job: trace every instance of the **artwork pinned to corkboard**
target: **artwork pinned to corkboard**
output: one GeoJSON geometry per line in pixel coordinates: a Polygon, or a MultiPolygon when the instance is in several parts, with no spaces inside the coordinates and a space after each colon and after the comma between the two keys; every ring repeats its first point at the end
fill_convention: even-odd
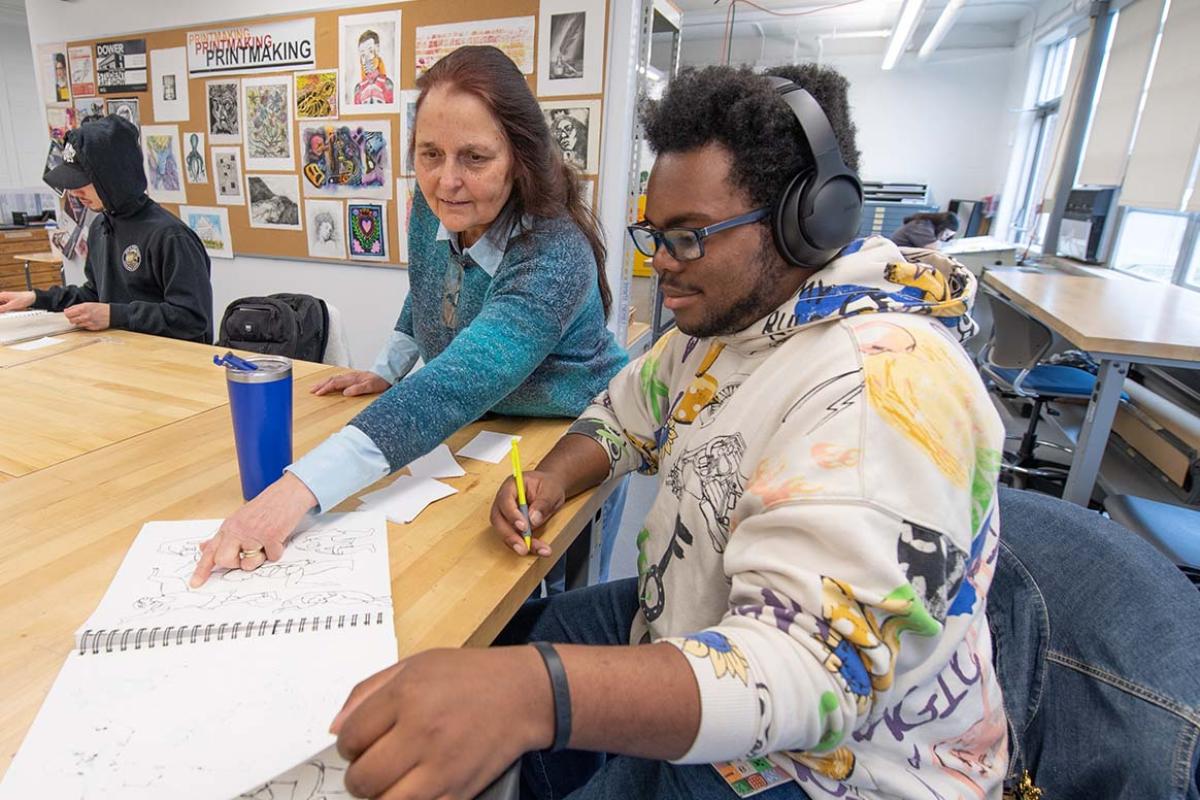
{"type": "Polygon", "coordinates": [[[318,70],[294,73],[295,115],[298,120],[329,120],[338,118],[338,91],[337,70],[318,70]]]}
{"type": "Polygon", "coordinates": [[[350,258],[354,260],[385,261],[388,257],[387,241],[386,202],[350,201],[347,204],[347,223],[350,258]]]}
{"type": "Polygon", "coordinates": [[[64,128],[109,110],[151,129],[152,157],[145,165],[157,197],[179,197],[180,205],[166,203],[172,214],[185,205],[213,244],[230,245],[238,255],[341,261],[395,267],[407,263],[407,218],[415,185],[415,168],[409,148],[414,122],[417,74],[454,47],[467,43],[499,45],[526,75],[538,99],[586,111],[586,121],[573,112],[559,139],[573,161],[595,171],[598,159],[599,104],[604,65],[591,63],[589,56],[604,49],[606,0],[466,0],[452,5],[440,0],[412,0],[224,21],[132,34],[115,31],[90,40],[68,41],[48,48],[39,74],[44,102],[69,111],[52,113],[64,128]],[[555,56],[541,79],[543,27],[555,26],[555,56]],[[583,78],[596,84],[595,91],[564,92],[583,78]],[[249,46],[269,35],[278,46],[269,52],[249,46]],[[65,93],[62,66],[52,53],[65,53],[65,93]],[[209,210],[224,209],[227,229],[220,217],[209,210]]]}
{"type": "Polygon", "coordinates": [[[391,199],[392,173],[390,139],[392,127],[390,121],[360,121],[347,124],[305,123],[300,124],[300,135],[303,151],[303,182],[305,196],[333,196],[384,199],[391,199]]]}

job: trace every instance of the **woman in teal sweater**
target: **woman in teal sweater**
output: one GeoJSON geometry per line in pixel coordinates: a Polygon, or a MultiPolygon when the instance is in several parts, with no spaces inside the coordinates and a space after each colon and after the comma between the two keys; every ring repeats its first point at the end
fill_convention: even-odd
{"type": "Polygon", "coordinates": [[[510,415],[576,417],[628,359],[604,324],[611,300],[604,274],[605,249],[596,219],[582,201],[576,176],[555,148],[540,108],[518,68],[496,47],[463,47],[442,59],[418,80],[419,97],[412,145],[418,188],[409,225],[410,289],[392,337],[370,372],[351,372],[314,387],[315,392],[383,393],[344,428],[288,468],[281,478],[227,519],[214,539],[206,543],[192,585],[200,585],[215,567],[253,569],[282,555],[284,542],[309,510],[326,511],[352,494],[433,449],[449,435],[489,411],[510,415]],[[419,356],[426,367],[405,378],[419,356]]]}

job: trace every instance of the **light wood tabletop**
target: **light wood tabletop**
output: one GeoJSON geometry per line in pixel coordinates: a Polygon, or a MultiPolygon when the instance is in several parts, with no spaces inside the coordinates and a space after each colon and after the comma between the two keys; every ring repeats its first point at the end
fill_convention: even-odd
{"type": "Polygon", "coordinates": [[[1200,292],[1125,276],[1109,279],[1024,268],[991,269],[984,275],[984,282],[1031,316],[1047,325],[1079,348],[1094,353],[1127,357],[1126,360],[1163,359],[1200,362],[1200,292]]]}
{"type": "Polygon", "coordinates": [[[37,253],[30,253],[12,254],[11,258],[16,261],[26,263],[50,264],[57,266],[62,264],[62,258],[52,252],[39,252],[37,253]]]}
{"type": "MultiPolygon", "coordinates": [[[[151,520],[221,518],[242,505],[228,407],[213,408],[132,436],[111,445],[0,484],[0,680],[7,698],[0,708],[0,772],[5,771],[73,644],[73,632],[94,610],[141,526],[151,520]]],[[[508,462],[493,464],[463,458],[464,477],[446,479],[459,493],[429,507],[410,525],[389,524],[389,556],[397,638],[401,656],[434,647],[488,644],[550,569],[551,560],[515,556],[490,530],[488,513],[496,490],[510,472],[508,462]]],[[[294,452],[299,456],[341,427],[372,398],[316,397],[307,392],[313,382],[340,370],[325,367],[294,386],[294,452]]],[[[567,420],[496,418],[461,429],[447,441],[454,451],[482,429],[522,435],[521,452],[528,465],[539,461],[568,426],[567,420]]],[[[574,498],[548,523],[542,536],[560,554],[595,515],[608,487],[574,498]]],[[[358,506],[352,497],[335,510],[348,511],[358,506]]]]}
{"type": "MultiPolygon", "coordinates": [[[[91,333],[80,331],[56,335],[63,343],[31,352],[0,347],[0,406],[5,424],[0,425],[0,473],[21,476],[228,403],[224,370],[213,365],[212,356],[226,349],[118,330],[91,333]]],[[[324,365],[296,362],[292,372],[298,381],[324,369],[324,365]]]]}

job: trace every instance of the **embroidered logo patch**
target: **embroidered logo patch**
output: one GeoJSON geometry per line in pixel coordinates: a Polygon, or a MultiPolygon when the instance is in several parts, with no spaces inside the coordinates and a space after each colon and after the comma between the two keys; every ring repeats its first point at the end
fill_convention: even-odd
{"type": "Polygon", "coordinates": [[[132,272],[137,270],[140,266],[142,262],[142,257],[139,246],[135,244],[129,246],[123,251],[122,258],[122,265],[128,271],[132,272]]]}
{"type": "Polygon", "coordinates": [[[65,162],[70,163],[74,163],[76,158],[76,151],[72,144],[68,143],[64,147],[62,155],[65,162]]]}

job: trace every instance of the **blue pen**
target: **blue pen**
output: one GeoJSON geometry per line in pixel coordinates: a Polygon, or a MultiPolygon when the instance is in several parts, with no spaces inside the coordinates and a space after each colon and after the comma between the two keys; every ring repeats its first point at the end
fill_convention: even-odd
{"type": "Polygon", "coordinates": [[[227,352],[224,356],[213,355],[213,364],[220,366],[230,366],[236,369],[244,371],[252,371],[258,369],[258,365],[241,358],[231,352],[227,352]]]}

